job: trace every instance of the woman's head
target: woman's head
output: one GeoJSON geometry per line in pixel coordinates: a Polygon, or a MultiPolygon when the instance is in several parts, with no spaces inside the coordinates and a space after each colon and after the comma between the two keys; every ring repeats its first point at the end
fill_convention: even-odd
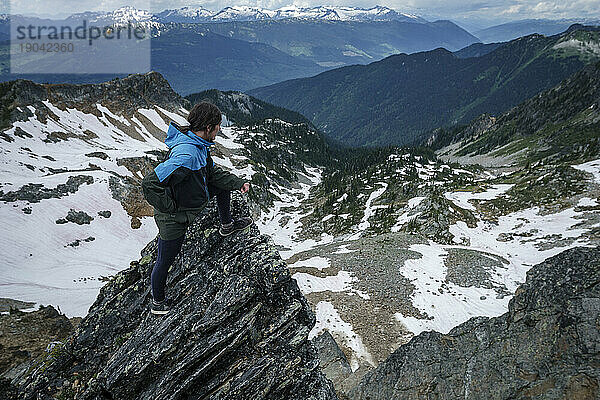
{"type": "Polygon", "coordinates": [[[189,130],[195,133],[205,132],[207,135],[215,129],[220,124],[222,119],[221,112],[217,106],[207,101],[202,101],[202,102],[195,104],[193,108],[191,109],[187,118],[189,125],[181,127],[181,130],[185,132],[189,130]]]}

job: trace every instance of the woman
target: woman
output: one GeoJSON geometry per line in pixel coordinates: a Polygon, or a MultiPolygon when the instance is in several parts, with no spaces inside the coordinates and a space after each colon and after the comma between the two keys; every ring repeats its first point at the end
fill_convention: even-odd
{"type": "Polygon", "coordinates": [[[151,275],[151,286],[153,299],[151,313],[161,315],[168,313],[169,307],[165,294],[165,289],[168,269],[181,249],[187,227],[202,210],[212,197],[216,197],[221,225],[218,232],[224,237],[248,227],[253,222],[251,218],[246,217],[234,220],[230,213],[231,190],[239,190],[245,194],[249,189],[249,183],[243,179],[220,168],[214,164],[209,151],[220,128],[221,120],[221,112],[214,104],[204,101],[194,106],[188,116],[188,126],[179,126],[172,121],[169,127],[165,143],[170,149],[167,158],[143,178],[142,185],[145,199],[154,207],[154,218],[159,230],[158,249],[158,256],[151,275]]]}

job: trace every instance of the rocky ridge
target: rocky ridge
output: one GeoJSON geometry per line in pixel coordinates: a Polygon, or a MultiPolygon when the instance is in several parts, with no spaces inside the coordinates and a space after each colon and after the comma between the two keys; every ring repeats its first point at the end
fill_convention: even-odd
{"type": "Polygon", "coordinates": [[[576,248],[565,251],[532,268],[527,274],[527,280],[517,291],[510,303],[508,312],[496,318],[475,317],[458,326],[447,334],[430,331],[422,333],[397,350],[374,370],[368,373],[350,395],[351,399],[414,399],[418,398],[455,399],[597,399],[599,394],[600,370],[600,333],[598,329],[600,318],[600,248],[576,248]]]}
{"type": "MultiPolygon", "coordinates": [[[[319,370],[319,358],[307,337],[315,319],[306,301],[268,236],[260,234],[255,225],[248,231],[223,239],[214,228],[219,224],[215,205],[206,208],[189,229],[181,253],[169,271],[167,295],[172,301],[173,309],[167,316],[158,317],[149,313],[150,289],[150,273],[156,257],[156,241],[152,241],[141,252],[141,259],[119,273],[107,283],[74,334],[61,346],[31,365],[29,371],[12,381],[20,390],[19,397],[25,399],[48,399],[54,397],[85,399],[154,399],[207,398],[233,399],[248,398],[281,399],[336,399],[334,388],[319,370]]],[[[248,206],[239,195],[234,195],[232,209],[234,216],[248,215],[248,206]]]]}

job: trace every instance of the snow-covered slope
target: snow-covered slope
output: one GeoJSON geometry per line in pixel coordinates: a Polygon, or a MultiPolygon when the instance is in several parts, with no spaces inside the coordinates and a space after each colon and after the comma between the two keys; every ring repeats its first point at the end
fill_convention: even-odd
{"type": "Polygon", "coordinates": [[[153,14],[148,11],[137,9],[131,6],[123,6],[113,11],[107,12],[102,11],[98,12],[94,12],[90,11],[82,13],[73,14],[70,18],[80,20],[84,19],[91,23],[111,23],[126,24],[129,22],[136,23],[149,21],[153,19],[153,14]]]}
{"type": "MultiPolygon", "coordinates": [[[[147,169],[155,151],[164,148],[160,135],[170,119],[182,121],[186,111],[179,103],[155,97],[156,104],[137,108],[132,112],[126,111],[112,100],[98,96],[102,87],[90,85],[75,91],[93,93],[95,89],[97,102],[77,101],[78,106],[61,101],[66,95],[65,90],[48,88],[47,96],[35,91],[45,88],[41,85],[13,85],[12,90],[17,91],[13,115],[19,116],[2,134],[0,213],[4,228],[0,250],[4,260],[0,282],[4,297],[20,298],[57,306],[69,316],[84,316],[104,283],[100,279],[111,275],[137,257],[140,247],[157,234],[154,224],[132,187],[147,169]]],[[[151,97],[153,73],[141,78],[147,85],[151,97]]],[[[5,88],[13,83],[3,83],[5,88]]],[[[123,93],[117,88],[113,93],[123,93]]]]}
{"type": "Polygon", "coordinates": [[[426,22],[425,20],[417,16],[410,14],[398,12],[390,8],[378,5],[367,9],[358,7],[340,6],[325,6],[307,7],[305,8],[292,5],[276,9],[274,18],[292,18],[321,19],[334,20],[357,21],[386,20],[396,20],[408,22],[426,22]]]}
{"type": "Polygon", "coordinates": [[[154,15],[159,21],[164,22],[187,23],[192,23],[205,22],[209,21],[214,12],[211,11],[200,6],[188,6],[177,9],[168,9],[154,15]]]}
{"type": "MultiPolygon", "coordinates": [[[[185,123],[187,102],[172,91],[167,82],[156,72],[95,85],[40,85],[25,81],[1,83],[3,115],[8,117],[0,137],[2,143],[0,167],[0,214],[4,228],[0,252],[4,259],[0,281],[2,296],[58,306],[68,316],[83,316],[96,298],[105,278],[113,275],[139,256],[139,251],[158,234],[151,208],[142,198],[140,180],[164,155],[164,136],[170,121],[185,123]]],[[[255,161],[272,146],[276,159],[286,160],[299,140],[286,136],[286,129],[297,132],[299,127],[277,120],[268,120],[252,129],[233,126],[225,113],[222,130],[211,153],[216,163],[253,182],[250,202],[257,217],[275,201],[275,211],[303,196],[303,191],[286,180],[298,168],[313,179],[321,173],[319,167],[285,161],[283,168],[272,168],[268,160],[255,161]]],[[[270,215],[260,220],[265,231],[274,223],[270,215]]],[[[300,127],[300,134],[310,141],[315,132],[300,127]]]]}
{"type": "Polygon", "coordinates": [[[267,19],[283,19],[288,18],[354,21],[393,20],[397,20],[413,22],[426,22],[417,16],[403,13],[399,13],[387,7],[379,6],[375,6],[368,9],[356,7],[340,6],[329,6],[299,7],[294,5],[290,5],[273,10],[244,6],[227,7],[210,17],[214,21],[233,21],[267,19]]]}

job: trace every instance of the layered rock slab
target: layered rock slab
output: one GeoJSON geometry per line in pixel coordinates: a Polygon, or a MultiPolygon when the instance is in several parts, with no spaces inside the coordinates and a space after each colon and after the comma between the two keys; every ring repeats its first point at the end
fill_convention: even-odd
{"type": "MultiPolygon", "coordinates": [[[[314,316],[269,236],[261,235],[254,224],[247,232],[240,232],[224,238],[218,234],[218,218],[215,204],[210,205],[196,218],[188,229],[182,250],[169,271],[166,296],[172,301],[172,311],[163,317],[150,314],[150,276],[157,254],[156,239],[141,251],[142,258],[114,277],[101,289],[100,294],[77,330],[66,343],[36,363],[16,384],[20,391],[19,397],[25,399],[50,398],[59,394],[67,398],[94,399],[337,399],[333,387],[320,371],[318,355],[307,337],[315,322],[314,316]]],[[[238,193],[234,193],[232,207],[233,216],[248,215],[248,206],[238,193]]]]}

